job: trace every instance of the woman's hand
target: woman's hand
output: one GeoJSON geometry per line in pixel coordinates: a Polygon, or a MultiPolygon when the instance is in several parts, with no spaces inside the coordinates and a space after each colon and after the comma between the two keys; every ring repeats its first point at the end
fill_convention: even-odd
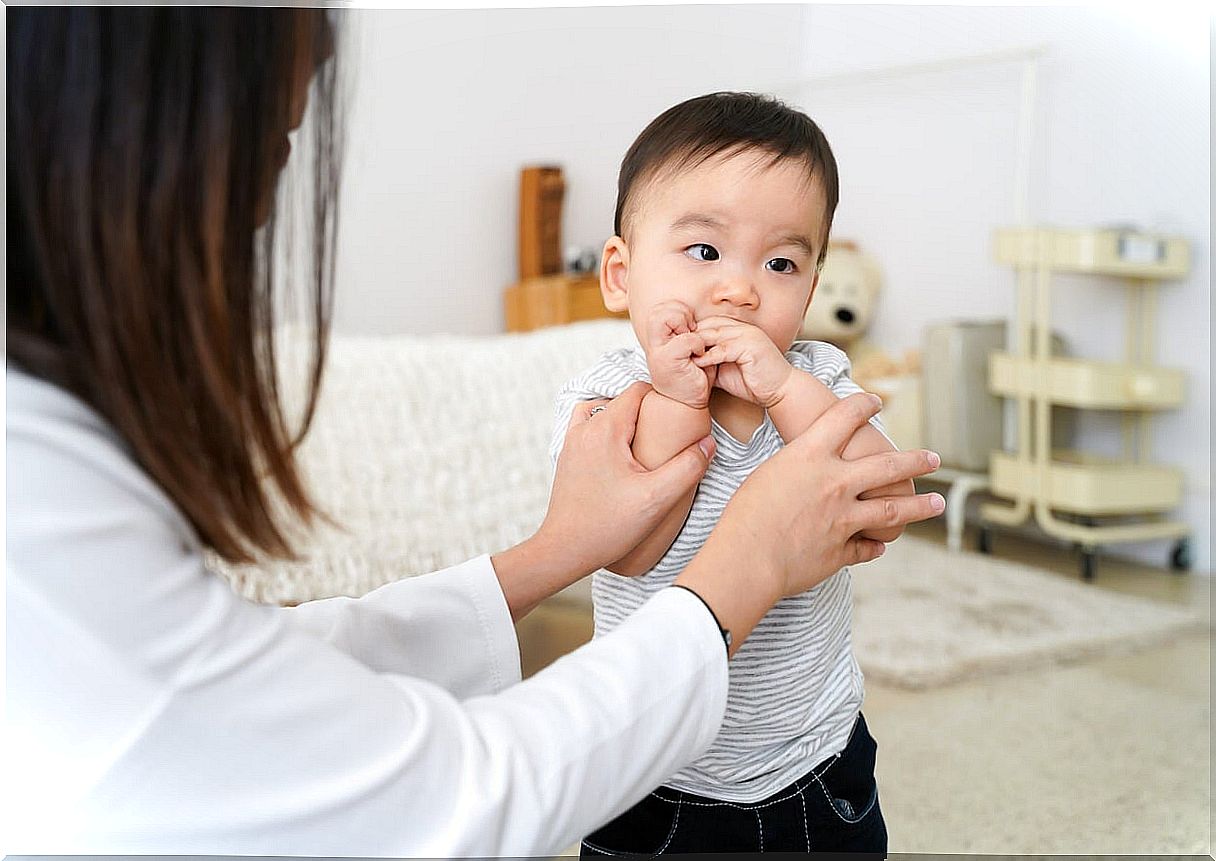
{"type": "Polygon", "coordinates": [[[767,409],[772,408],[782,399],[784,388],[794,369],[767,334],[759,327],[726,317],[715,316],[703,319],[697,325],[697,331],[707,348],[704,355],[692,359],[696,365],[707,370],[717,369],[716,386],[734,396],[767,409]]]}
{"type": "Polygon", "coordinates": [[[659,394],[697,409],[706,409],[716,375],[716,367],[700,368],[694,360],[705,351],[705,341],[700,333],[691,308],[677,299],[659,303],[653,307],[647,317],[644,329],[646,358],[654,389],[659,394]]]}
{"type": "Polygon", "coordinates": [[[883,554],[884,543],[859,537],[861,531],[902,526],[939,515],[945,508],[939,493],[858,499],[863,493],[932,472],[940,465],[940,457],[929,451],[885,452],[847,461],[841,456],[852,435],[880,410],[880,400],[869,394],[856,394],[835,403],[804,432],[752,473],[732,498],[702,550],[676,581],[699,593],[731,632],[736,649],[768,610],[782,597],[798,594],[817,585],[844,566],[868,562],[883,554]]]}
{"type": "Polygon", "coordinates": [[[546,517],[534,537],[494,557],[492,561],[513,616],[517,621],[540,601],[594,571],[623,558],[647,537],[672,507],[696,486],[703,476],[715,449],[711,436],[694,443],[657,468],[648,471],[633,456],[631,447],[641,402],[652,387],[636,382],[614,400],[585,402],[575,408],[557,464],[546,517]],[[592,416],[592,408],[604,408],[592,416]]]}

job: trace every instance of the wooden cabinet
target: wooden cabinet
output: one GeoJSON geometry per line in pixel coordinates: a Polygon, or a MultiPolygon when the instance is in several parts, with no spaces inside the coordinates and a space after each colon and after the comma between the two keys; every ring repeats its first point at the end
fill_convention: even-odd
{"type": "Polygon", "coordinates": [[[507,332],[521,332],[549,326],[606,317],[627,318],[627,314],[610,312],[604,306],[600,291],[598,275],[584,274],[561,274],[526,278],[508,288],[504,294],[507,332]]]}

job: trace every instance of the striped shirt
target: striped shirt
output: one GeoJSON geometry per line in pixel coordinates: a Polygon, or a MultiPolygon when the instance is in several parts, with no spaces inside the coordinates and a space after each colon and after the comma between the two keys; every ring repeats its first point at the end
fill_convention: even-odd
{"type": "MultiPolygon", "coordinates": [[[[781,600],[759,624],[730,661],[728,703],[720,733],[706,753],[667,782],[670,787],[726,801],[749,803],[763,799],[790,785],[818,763],[844,749],[863,700],[863,677],[850,648],[851,584],[847,567],[805,593],[781,600]]],[[[715,421],[710,424],[718,450],[697,490],[687,520],[671,547],[650,571],[638,577],[625,577],[601,570],[592,576],[595,636],[607,634],[677,576],[700,549],[735,491],[754,469],[784,444],[768,415],[747,442],[737,440],[715,421]]],[[[549,453],[556,462],[575,405],[582,400],[615,397],[636,380],[651,380],[643,352],[636,346],[607,352],[594,366],[565,385],[557,395],[556,426],[549,453]]],[[[793,366],[813,374],[840,398],[862,390],[850,379],[848,358],[838,348],[822,342],[799,341],[784,355],[793,366]]]]}

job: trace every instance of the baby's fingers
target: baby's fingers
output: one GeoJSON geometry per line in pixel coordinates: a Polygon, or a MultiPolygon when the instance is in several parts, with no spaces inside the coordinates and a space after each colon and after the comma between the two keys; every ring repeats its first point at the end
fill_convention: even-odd
{"type": "Polygon", "coordinates": [[[684,358],[693,357],[695,361],[705,350],[705,342],[700,332],[687,332],[673,336],[661,349],[665,355],[676,358],[684,358]]]}
{"type": "Polygon", "coordinates": [[[699,367],[703,368],[728,362],[733,361],[729,352],[721,346],[714,346],[705,351],[703,355],[693,357],[693,363],[699,367]]]}
{"type": "Polygon", "coordinates": [[[667,337],[673,334],[681,334],[689,332],[696,328],[695,317],[691,309],[685,304],[677,300],[670,300],[653,307],[650,318],[650,329],[652,334],[662,337],[667,337]]]}
{"type": "Polygon", "coordinates": [[[698,324],[698,328],[727,329],[743,329],[748,325],[732,318],[720,315],[714,315],[703,318],[698,324]]]}
{"type": "Polygon", "coordinates": [[[737,329],[730,329],[712,325],[707,327],[703,321],[698,326],[697,330],[705,339],[707,345],[722,344],[730,343],[740,340],[742,333],[737,329]]]}

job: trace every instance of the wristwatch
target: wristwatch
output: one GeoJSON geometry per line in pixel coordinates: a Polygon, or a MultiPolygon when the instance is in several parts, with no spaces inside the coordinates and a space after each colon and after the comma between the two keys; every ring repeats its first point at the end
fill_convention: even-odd
{"type": "Polygon", "coordinates": [[[718,628],[719,632],[723,639],[728,656],[732,643],[732,636],[730,631],[722,626],[716,614],[704,598],[691,588],[681,584],[671,584],[676,588],[683,589],[696,597],[706,607],[718,628]]]}

